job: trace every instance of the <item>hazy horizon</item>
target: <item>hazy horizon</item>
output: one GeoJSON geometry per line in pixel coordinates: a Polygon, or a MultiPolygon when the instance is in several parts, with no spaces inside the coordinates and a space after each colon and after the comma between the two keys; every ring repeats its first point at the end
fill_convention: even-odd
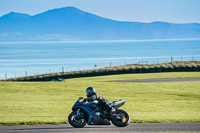
{"type": "Polygon", "coordinates": [[[18,41],[14,42],[16,41],[0,42],[0,44],[11,43],[75,43],[84,42],[82,43],[86,42],[88,43],[92,42],[90,43],[97,42],[138,42],[153,41],[151,42],[156,41],[180,41],[195,40],[200,40],[200,38],[179,38],[175,39],[148,39],[132,40],[81,40],[83,41],[79,40],[63,41],[24,41],[20,42],[18,41]]]}

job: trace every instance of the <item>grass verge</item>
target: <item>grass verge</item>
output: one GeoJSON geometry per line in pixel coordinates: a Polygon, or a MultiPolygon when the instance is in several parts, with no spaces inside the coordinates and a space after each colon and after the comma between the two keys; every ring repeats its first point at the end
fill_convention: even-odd
{"type": "Polygon", "coordinates": [[[85,97],[85,89],[89,86],[93,86],[100,95],[111,101],[122,99],[127,100],[126,104],[122,108],[130,114],[131,122],[200,122],[200,81],[184,82],[154,83],[120,83],[102,82],[100,81],[117,80],[139,79],[160,78],[179,78],[200,77],[200,72],[172,72],[170,73],[162,73],[140,74],[129,74],[109,76],[104,76],[83,78],[67,79],[66,82],[0,82],[0,124],[3,125],[15,124],[60,123],[67,123],[67,118],[72,106],[79,96],[85,97]]]}

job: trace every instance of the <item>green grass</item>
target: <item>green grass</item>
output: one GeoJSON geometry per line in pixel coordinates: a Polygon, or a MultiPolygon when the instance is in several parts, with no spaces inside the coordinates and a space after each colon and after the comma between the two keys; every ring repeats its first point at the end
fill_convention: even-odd
{"type": "Polygon", "coordinates": [[[110,101],[122,99],[127,100],[126,104],[122,108],[130,114],[131,118],[131,122],[200,122],[200,81],[184,82],[153,83],[125,83],[103,82],[101,81],[116,80],[141,79],[156,78],[175,78],[196,77],[200,77],[200,72],[178,72],[176,73],[163,73],[141,74],[129,74],[109,76],[105,76],[82,78],[69,79],[64,82],[0,82],[0,124],[23,124],[46,123],[60,123],[67,122],[67,118],[72,106],[79,96],[85,96],[85,89],[89,86],[93,86],[98,93],[110,101]]]}

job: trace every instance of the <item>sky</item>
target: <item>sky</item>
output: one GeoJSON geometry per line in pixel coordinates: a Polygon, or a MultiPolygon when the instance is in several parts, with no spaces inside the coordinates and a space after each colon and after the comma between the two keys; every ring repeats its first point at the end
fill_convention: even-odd
{"type": "Polygon", "coordinates": [[[148,22],[146,23],[157,21],[161,21],[173,23],[200,23],[200,0],[0,0],[0,17],[10,12],[27,13],[25,14],[33,15],[38,14],[51,9],[72,6],[78,8],[82,10],[102,17],[120,21],[144,22],[148,22]]]}

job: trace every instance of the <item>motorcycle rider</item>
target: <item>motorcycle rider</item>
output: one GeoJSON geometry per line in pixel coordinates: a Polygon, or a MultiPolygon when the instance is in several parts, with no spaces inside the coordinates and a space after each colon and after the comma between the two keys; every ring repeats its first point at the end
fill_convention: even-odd
{"type": "MultiPolygon", "coordinates": [[[[107,114],[109,114],[109,116],[112,112],[112,108],[109,104],[109,101],[104,98],[97,93],[96,92],[94,88],[92,87],[88,87],[86,90],[87,96],[86,94],[87,98],[83,100],[85,101],[84,102],[88,101],[88,102],[96,100],[98,101],[98,105],[99,105],[101,109],[103,109],[107,110],[107,114]]],[[[92,115],[91,118],[90,118],[88,123],[90,123],[92,120],[92,115]]]]}

